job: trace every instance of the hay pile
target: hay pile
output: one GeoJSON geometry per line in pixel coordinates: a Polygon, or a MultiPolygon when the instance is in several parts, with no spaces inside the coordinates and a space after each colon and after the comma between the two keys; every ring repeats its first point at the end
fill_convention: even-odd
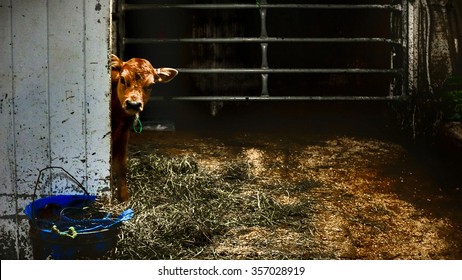
{"type": "Polygon", "coordinates": [[[300,217],[299,207],[303,207],[306,214],[307,205],[281,205],[259,186],[251,186],[255,180],[249,171],[253,166],[247,162],[229,162],[222,171],[213,173],[202,170],[194,156],[186,156],[168,157],[163,155],[134,153],[129,161],[129,183],[132,196],[130,201],[117,207],[133,208],[136,217],[123,225],[115,256],[118,259],[223,259],[227,256],[219,256],[210,245],[216,237],[222,236],[232,228],[267,226],[295,223],[300,217]]]}
{"type": "Polygon", "coordinates": [[[258,134],[211,137],[177,132],[173,134],[148,134],[132,139],[129,167],[129,185],[132,196],[130,202],[109,206],[117,208],[107,212],[119,213],[128,208],[135,210],[135,217],[123,224],[116,252],[110,258],[125,259],[239,259],[279,260],[284,259],[460,259],[462,255],[461,238],[460,181],[455,181],[454,188],[438,176],[438,162],[424,161],[405,150],[401,145],[373,138],[333,137],[314,139],[309,135],[302,135],[303,139],[296,137],[262,137],[258,134]]]}

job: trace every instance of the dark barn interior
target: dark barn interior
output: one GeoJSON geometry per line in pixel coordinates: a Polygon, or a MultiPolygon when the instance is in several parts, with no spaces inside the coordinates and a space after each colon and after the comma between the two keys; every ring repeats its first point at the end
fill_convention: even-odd
{"type": "MultiPolygon", "coordinates": [[[[157,193],[148,202],[164,209],[164,216],[151,218],[158,222],[144,240],[122,240],[118,258],[309,259],[462,259],[462,207],[460,168],[461,144],[452,138],[454,134],[443,129],[450,120],[442,113],[440,92],[449,76],[458,74],[461,59],[460,42],[460,4],[454,1],[358,0],[240,0],[177,0],[167,1],[127,0],[116,3],[114,14],[116,44],[113,51],[123,58],[142,57],[151,61],[154,67],[170,67],[179,69],[179,75],[171,83],[156,86],[141,119],[146,129],[140,134],[132,134],[130,143],[133,201],[144,200],[140,172],[153,172],[145,180],[157,193]],[[245,213],[231,222],[187,214],[215,212],[223,218],[239,213],[231,202],[215,204],[215,197],[203,201],[201,195],[209,190],[195,189],[197,183],[175,181],[193,174],[210,178],[197,184],[223,187],[230,200],[235,199],[245,213]],[[152,248],[145,252],[130,250],[140,243],[152,248]],[[192,206],[179,214],[175,212],[181,203],[192,206]],[[289,211],[278,217],[274,209],[289,211]],[[155,172],[173,177],[156,177],[155,172]],[[161,223],[173,218],[171,225],[161,223]],[[169,163],[158,163],[163,158],[169,163]]],[[[140,229],[130,224],[126,229],[130,234],[140,229]]],[[[149,209],[144,220],[148,224],[149,209]]]]}
{"type": "MultiPolygon", "coordinates": [[[[130,8],[125,13],[124,44],[118,44],[123,57],[146,57],[158,66],[165,65],[181,69],[175,83],[159,87],[158,94],[168,100],[188,97],[207,102],[162,101],[152,102],[148,111],[142,116],[146,120],[170,120],[179,125],[186,120],[202,117],[201,121],[209,120],[209,116],[220,118],[233,118],[246,115],[241,122],[250,123],[269,108],[271,113],[280,112],[279,118],[297,112],[306,113],[316,111],[320,106],[333,113],[344,108],[344,98],[355,104],[353,111],[372,109],[368,113],[381,109],[391,100],[403,94],[402,84],[405,66],[403,56],[401,12],[391,9],[340,9],[323,8],[319,9],[299,8],[297,4],[306,4],[306,1],[292,1],[293,7],[268,9],[261,15],[262,10],[241,8],[219,9],[185,9],[177,8],[145,9],[142,5],[153,1],[125,1],[130,8]],[[295,97],[296,102],[288,101],[290,97],[295,97]],[[208,39],[218,39],[218,42],[203,40],[208,39]],[[250,102],[254,98],[262,102],[250,102]],[[225,70],[238,69],[230,73],[225,70]],[[270,72],[259,72],[263,69],[270,72]]],[[[167,4],[231,4],[236,1],[174,1],[167,4]]],[[[330,4],[357,4],[359,1],[331,1],[330,4]]],[[[393,4],[389,1],[369,1],[370,4],[393,4]]],[[[241,1],[240,4],[254,5],[256,1],[241,1]]],[[[285,1],[274,1],[267,4],[285,4],[285,1]]]]}

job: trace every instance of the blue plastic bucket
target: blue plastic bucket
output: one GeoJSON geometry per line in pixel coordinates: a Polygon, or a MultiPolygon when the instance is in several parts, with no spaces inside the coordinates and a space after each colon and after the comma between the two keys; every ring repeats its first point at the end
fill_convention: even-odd
{"type": "MultiPolygon", "coordinates": [[[[24,211],[29,220],[30,228],[29,234],[32,245],[34,259],[94,259],[109,258],[115,249],[116,246],[121,223],[130,219],[134,215],[133,210],[129,209],[125,210],[118,216],[114,217],[107,213],[95,210],[92,206],[97,196],[88,195],[87,191],[69,174],[64,170],[65,172],[83,188],[86,195],[59,195],[47,197],[35,200],[35,195],[36,191],[34,191],[34,201],[27,205],[24,211]]],[[[49,167],[40,171],[38,182],[43,170],[57,167],[49,167]]]]}

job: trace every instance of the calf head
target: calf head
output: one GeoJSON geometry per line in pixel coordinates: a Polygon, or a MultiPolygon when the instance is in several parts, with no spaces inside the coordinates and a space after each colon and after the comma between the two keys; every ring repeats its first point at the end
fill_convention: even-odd
{"type": "Polygon", "coordinates": [[[150,93],[154,84],[159,83],[166,83],[170,81],[178,74],[177,70],[170,68],[161,68],[155,69],[148,60],[137,58],[133,58],[125,62],[121,60],[116,56],[112,54],[111,59],[111,78],[113,86],[116,86],[117,92],[117,97],[121,107],[127,115],[132,116],[139,114],[144,108],[149,99],[150,93]]]}

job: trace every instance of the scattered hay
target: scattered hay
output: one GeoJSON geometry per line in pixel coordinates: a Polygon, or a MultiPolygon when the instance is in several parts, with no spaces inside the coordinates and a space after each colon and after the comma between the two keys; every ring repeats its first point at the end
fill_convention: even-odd
{"type": "Polygon", "coordinates": [[[132,198],[129,202],[110,206],[117,209],[109,212],[118,213],[129,207],[135,211],[135,217],[123,225],[114,258],[123,259],[382,259],[459,259],[462,255],[459,181],[454,189],[434,177],[434,171],[425,167],[425,162],[416,162],[406,150],[396,144],[377,140],[348,137],[333,137],[314,142],[268,139],[250,136],[218,138],[199,138],[195,135],[177,133],[170,136],[163,134],[149,134],[133,141],[132,149],[141,151],[131,154],[129,164],[129,182],[132,198]]]}
{"type": "Polygon", "coordinates": [[[238,161],[232,163],[227,166],[224,178],[227,180],[236,181],[234,180],[240,181],[244,181],[250,179],[251,175],[249,171],[252,167],[252,164],[249,163],[244,161],[238,161]]]}
{"type": "Polygon", "coordinates": [[[214,258],[213,253],[208,251],[207,246],[211,244],[213,239],[224,234],[231,228],[239,227],[272,226],[291,223],[300,212],[296,209],[301,205],[282,205],[266,193],[258,190],[250,191],[242,192],[242,185],[251,183],[250,164],[245,162],[235,162],[227,164],[221,175],[200,170],[195,156],[186,156],[170,157],[154,154],[148,154],[142,155],[138,153],[133,155],[129,162],[129,175],[128,180],[133,198],[122,207],[131,208],[135,211],[135,217],[123,225],[115,257],[119,259],[173,259],[214,258]]]}

